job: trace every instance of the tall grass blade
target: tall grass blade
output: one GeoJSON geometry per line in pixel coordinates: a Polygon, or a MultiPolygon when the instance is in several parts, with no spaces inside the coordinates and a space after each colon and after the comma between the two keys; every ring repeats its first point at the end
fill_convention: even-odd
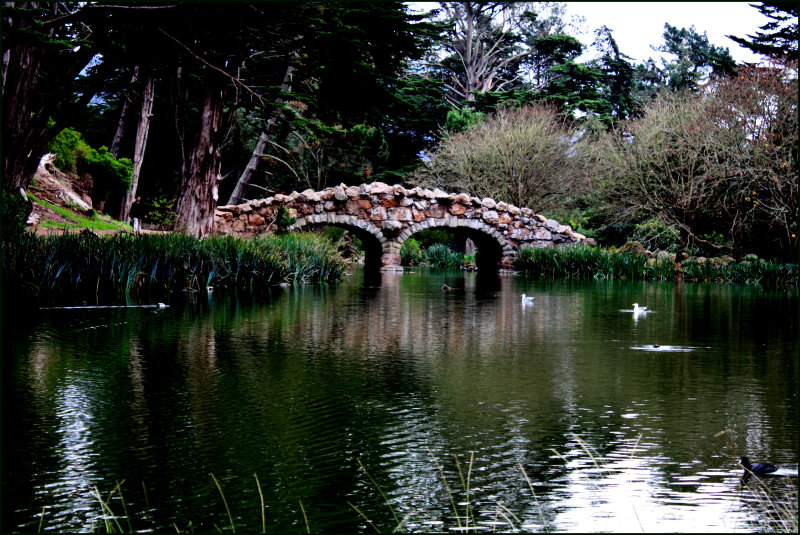
{"type": "Polygon", "coordinates": [[[254,475],[256,482],[259,494],[261,507],[262,533],[266,533],[266,510],[263,492],[261,487],[260,482],[256,473],[254,475]]]}
{"type": "Polygon", "coordinates": [[[522,463],[519,463],[520,468],[531,491],[535,501],[537,508],[540,522],[546,532],[550,532],[546,523],[545,523],[541,506],[532,484],[526,472],[522,463]]]}
{"type": "Polygon", "coordinates": [[[371,526],[376,532],[380,533],[380,531],[374,524],[358,507],[351,503],[352,502],[347,501],[348,505],[352,508],[371,526]]]}
{"type": "Polygon", "coordinates": [[[210,474],[216,485],[220,493],[223,502],[226,509],[232,531],[234,534],[236,531],[234,523],[231,512],[224,494],[222,490],[221,486],[216,477],[212,473],[210,474]]]}
{"type": "Polygon", "coordinates": [[[307,533],[311,533],[310,526],[308,520],[307,515],[301,500],[298,500],[304,520],[306,528],[307,533]]]}
{"type": "Polygon", "coordinates": [[[400,522],[392,506],[387,497],[381,488],[368,472],[359,457],[358,462],[364,472],[372,483],[377,489],[381,495],[392,514],[394,518],[396,524],[399,524],[400,522]]]}
{"type": "Polygon", "coordinates": [[[428,449],[429,453],[431,456],[438,469],[444,484],[454,512],[459,529],[462,528],[460,517],[458,511],[453,495],[441,466],[437,459],[435,457],[430,449],[428,449]]]}

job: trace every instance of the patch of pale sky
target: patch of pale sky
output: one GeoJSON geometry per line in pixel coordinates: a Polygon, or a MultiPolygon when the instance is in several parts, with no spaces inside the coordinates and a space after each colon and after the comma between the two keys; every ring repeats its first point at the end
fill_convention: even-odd
{"type": "MultiPolygon", "coordinates": [[[[568,17],[575,15],[585,17],[584,32],[573,34],[588,47],[595,40],[594,31],[604,25],[609,28],[622,53],[632,58],[636,64],[651,58],[658,59],[662,55],[651,48],[663,44],[664,24],[668,23],[679,28],[687,28],[694,26],[696,31],[701,34],[705,33],[711,44],[728,48],[735,61],[752,63],[761,61],[760,57],[725,36],[732,35],[743,37],[754,34],[769,20],[747,2],[566,2],[568,17]]],[[[425,10],[435,7],[437,3],[411,3],[415,8],[425,10]]]]}

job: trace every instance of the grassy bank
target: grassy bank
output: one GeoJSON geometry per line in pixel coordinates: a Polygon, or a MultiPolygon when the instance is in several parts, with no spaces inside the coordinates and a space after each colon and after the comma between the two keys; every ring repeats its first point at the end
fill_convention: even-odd
{"type": "Polygon", "coordinates": [[[208,286],[220,287],[261,288],[282,283],[313,282],[327,282],[340,279],[347,269],[333,242],[308,234],[293,234],[260,237],[249,240],[231,237],[216,236],[201,240],[178,234],[154,234],[136,235],[123,233],[101,237],[85,230],[81,233],[41,237],[26,232],[4,237],[2,257],[3,288],[5,295],[43,302],[64,299],[84,298],[93,300],[98,296],[117,298],[130,297],[145,292],[163,294],[176,291],[204,289],[208,286]]]}
{"type": "Polygon", "coordinates": [[[798,284],[798,265],[752,258],[738,262],[722,262],[700,259],[689,259],[677,264],[670,258],[652,258],[646,254],[631,251],[617,252],[598,247],[577,246],[560,248],[522,248],[514,263],[514,268],[527,276],[537,279],[556,279],[560,278],[583,279],[651,280],[676,280],[725,282],[757,284],[767,287],[778,287],[798,284]]]}

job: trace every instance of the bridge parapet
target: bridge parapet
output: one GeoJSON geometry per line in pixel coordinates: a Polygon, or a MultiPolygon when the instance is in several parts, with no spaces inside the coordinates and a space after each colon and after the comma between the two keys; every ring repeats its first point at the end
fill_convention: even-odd
{"type": "Polygon", "coordinates": [[[462,232],[492,246],[498,253],[498,264],[508,268],[521,247],[564,246],[583,244],[595,244],[593,240],[573,231],[570,227],[535,213],[529,208],[514,206],[488,198],[481,199],[464,193],[448,193],[438,189],[411,188],[375,182],[358,186],[339,185],[321,191],[307,190],[286,195],[280,194],[238,205],[221,206],[217,208],[215,220],[217,234],[253,235],[273,232],[280,207],[285,207],[296,221],[288,230],[321,225],[334,225],[352,229],[375,243],[374,249],[380,248],[381,263],[385,268],[399,266],[401,244],[418,231],[433,228],[447,228],[462,232]]]}

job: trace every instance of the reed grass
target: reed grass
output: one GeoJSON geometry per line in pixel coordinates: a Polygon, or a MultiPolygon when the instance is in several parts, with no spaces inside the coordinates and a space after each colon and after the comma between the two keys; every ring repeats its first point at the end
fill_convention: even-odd
{"type": "Polygon", "coordinates": [[[522,248],[515,259],[513,268],[534,279],[603,279],[641,281],[667,281],[681,279],[689,281],[710,281],[755,284],[765,287],[778,287],[798,284],[798,265],[762,260],[746,260],[724,264],[719,262],[688,259],[680,264],[680,268],[670,259],[651,258],[644,254],[632,251],[617,252],[598,247],[586,246],[556,247],[522,248]]]}
{"type": "Polygon", "coordinates": [[[346,271],[346,263],[331,242],[310,234],[293,234],[260,237],[248,240],[234,237],[216,236],[200,240],[180,234],[119,234],[102,236],[86,231],[81,233],[39,237],[26,233],[3,238],[2,247],[2,268],[4,288],[17,291],[44,300],[59,298],[94,297],[100,294],[116,297],[129,297],[144,292],[168,293],[183,290],[196,291],[208,286],[256,289],[284,283],[329,282],[341,279],[346,271]]]}
{"type": "MultiPolygon", "coordinates": [[[[750,492],[762,522],[761,530],[798,533],[797,513],[797,489],[784,496],[778,496],[760,477],[743,478],[742,493],[750,492]]],[[[454,455],[456,470],[461,483],[460,493],[465,497],[462,511],[456,503],[455,494],[439,462],[429,450],[435,466],[439,473],[453,510],[456,526],[442,526],[442,531],[476,532],[485,530],[485,526],[478,525],[475,519],[475,508],[472,503],[472,473],[474,465],[474,452],[470,452],[470,460],[465,474],[458,456],[454,455]]],[[[118,481],[105,498],[97,487],[92,487],[99,506],[99,515],[92,519],[93,525],[96,520],[103,521],[99,528],[107,533],[133,532],[133,522],[122,492],[123,481],[118,481]],[[115,513],[112,507],[112,501],[115,496],[121,501],[122,514],[115,513]]],[[[404,528],[409,518],[419,513],[413,509],[400,520],[385,493],[360,460],[359,465],[390,511],[394,524],[389,526],[391,532],[397,532],[404,528]]],[[[494,512],[493,531],[501,524],[498,520],[501,516],[511,532],[523,530],[523,522],[519,515],[497,501],[494,512]]],[[[610,474],[614,471],[606,467],[600,455],[584,440],[573,432],[572,437],[589,458],[598,471],[610,474]]],[[[520,470],[535,502],[541,527],[546,532],[550,532],[552,527],[547,524],[537,495],[523,464],[519,463],[520,470]]],[[[236,526],[222,487],[214,474],[210,474],[225,506],[230,531],[234,532],[247,526],[236,526]]],[[[260,499],[261,525],[262,532],[266,533],[266,524],[264,495],[258,477],[254,474],[260,499]]],[[[363,510],[348,500],[347,504],[377,533],[382,531],[363,510]]],[[[311,533],[311,526],[303,500],[298,500],[306,532],[311,533]]],[[[46,506],[39,515],[38,532],[43,530],[46,506]]],[[[640,434],[629,456],[634,457],[642,436],[640,434]]],[[[602,496],[603,488],[590,481],[594,490],[602,496]]],[[[645,531],[635,507],[631,504],[640,528],[645,531]]],[[[567,458],[556,450],[550,450],[567,463],[567,458]]],[[[729,429],[714,435],[733,434],[729,429]]],[[[182,532],[174,521],[172,525],[177,533],[182,532]]],[[[193,523],[189,521],[188,530],[194,532],[193,523]]],[[[213,527],[219,532],[224,531],[214,522],[213,527]]]]}

